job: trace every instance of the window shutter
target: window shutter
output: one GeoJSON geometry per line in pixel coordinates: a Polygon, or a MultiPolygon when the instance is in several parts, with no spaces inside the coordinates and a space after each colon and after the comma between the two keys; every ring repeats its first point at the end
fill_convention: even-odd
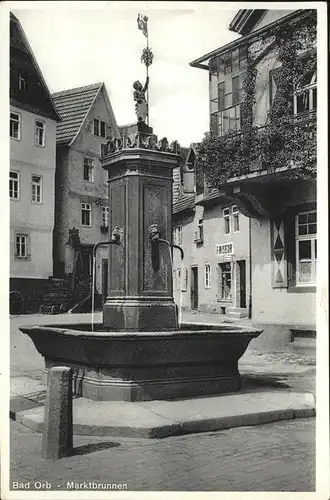
{"type": "Polygon", "coordinates": [[[287,258],[287,264],[288,286],[292,287],[296,285],[296,258],[295,251],[296,253],[295,246],[295,215],[291,213],[287,213],[285,217],[285,243],[287,258]]]}
{"type": "Polygon", "coordinates": [[[285,246],[284,223],[284,219],[282,215],[271,220],[271,250],[272,272],[272,288],[283,288],[287,287],[287,273],[286,250],[285,246]]]}

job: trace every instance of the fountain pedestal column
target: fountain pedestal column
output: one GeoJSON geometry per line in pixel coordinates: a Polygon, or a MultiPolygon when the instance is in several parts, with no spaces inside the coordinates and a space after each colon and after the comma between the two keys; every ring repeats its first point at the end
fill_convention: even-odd
{"type": "Polygon", "coordinates": [[[171,243],[172,239],[172,170],[178,165],[179,155],[171,152],[139,148],[125,148],[101,157],[102,167],[108,172],[109,196],[109,223],[110,233],[115,227],[119,228],[121,235],[121,246],[109,247],[109,281],[108,292],[103,311],[103,325],[111,330],[140,331],[177,330],[176,310],[172,292],[172,278],[171,257],[169,247],[163,243],[156,244],[156,259],[152,259],[152,247],[149,235],[149,227],[156,224],[160,231],[160,237],[171,243]]]}

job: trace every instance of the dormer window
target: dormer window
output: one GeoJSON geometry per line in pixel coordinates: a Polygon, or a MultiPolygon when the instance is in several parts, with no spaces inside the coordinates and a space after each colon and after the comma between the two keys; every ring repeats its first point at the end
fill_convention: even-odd
{"type": "Polygon", "coordinates": [[[20,91],[25,91],[26,89],[26,80],[20,73],[18,80],[18,87],[20,91]]]}

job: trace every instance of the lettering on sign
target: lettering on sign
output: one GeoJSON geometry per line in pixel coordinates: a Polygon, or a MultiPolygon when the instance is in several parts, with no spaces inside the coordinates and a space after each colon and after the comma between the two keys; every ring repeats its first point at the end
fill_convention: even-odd
{"type": "Polygon", "coordinates": [[[232,255],[234,252],[233,244],[231,243],[227,243],[225,244],[220,244],[216,245],[216,254],[219,256],[232,255]]]}

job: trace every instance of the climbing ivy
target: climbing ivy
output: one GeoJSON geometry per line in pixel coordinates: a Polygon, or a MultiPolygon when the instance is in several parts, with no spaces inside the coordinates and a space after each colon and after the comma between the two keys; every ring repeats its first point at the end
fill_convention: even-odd
{"type": "MultiPolygon", "coordinates": [[[[216,137],[211,134],[207,133],[199,146],[198,157],[198,168],[203,170],[207,184],[218,187],[226,182],[229,178],[247,173],[257,169],[274,170],[279,167],[292,167],[290,173],[292,177],[316,178],[316,119],[298,120],[293,119],[292,99],[293,91],[304,79],[309,74],[316,69],[316,52],[314,48],[316,40],[316,15],[315,11],[309,11],[303,20],[294,26],[280,26],[271,34],[274,38],[274,44],[277,49],[277,57],[281,64],[276,81],[276,93],[270,108],[267,121],[265,127],[257,127],[253,125],[253,112],[256,104],[255,99],[257,68],[255,62],[248,58],[248,65],[243,83],[244,100],[241,104],[241,128],[240,133],[230,132],[224,136],[216,137]],[[297,56],[304,48],[309,51],[308,58],[303,59],[297,56]]],[[[263,44],[270,35],[269,33],[260,39],[263,44]]]]}

